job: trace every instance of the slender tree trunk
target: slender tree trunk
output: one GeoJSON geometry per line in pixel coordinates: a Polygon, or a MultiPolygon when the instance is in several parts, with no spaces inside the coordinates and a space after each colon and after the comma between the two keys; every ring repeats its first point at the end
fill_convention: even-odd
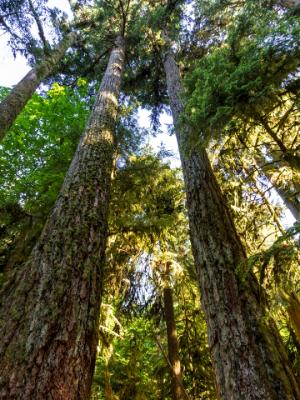
{"type": "Polygon", "coordinates": [[[103,266],[106,243],[108,206],[115,144],[114,132],[124,60],[124,40],[119,36],[113,49],[97,96],[93,110],[75,154],[59,196],[38,241],[26,263],[15,270],[4,286],[1,295],[0,320],[0,399],[45,400],[88,400],[96,353],[103,266]]]}
{"type": "Polygon", "coordinates": [[[292,292],[289,297],[288,301],[289,305],[287,309],[291,324],[295,332],[299,345],[300,345],[300,302],[298,297],[296,293],[292,292]]]}
{"type": "Polygon", "coordinates": [[[105,400],[115,400],[116,398],[114,395],[111,384],[110,378],[110,374],[109,369],[107,365],[105,365],[104,374],[104,392],[105,400]]]}
{"type": "Polygon", "coordinates": [[[271,220],[273,220],[281,234],[285,234],[285,231],[280,220],[280,215],[279,217],[278,213],[269,199],[266,195],[265,191],[259,186],[259,182],[257,180],[256,176],[253,176],[253,171],[251,170],[241,162],[242,166],[242,169],[246,177],[247,177],[246,180],[252,182],[252,190],[254,190],[254,192],[258,193],[262,200],[263,200],[263,204],[267,207],[268,211],[269,211],[271,220]]]}
{"type": "Polygon", "coordinates": [[[163,290],[163,291],[165,318],[167,329],[168,353],[168,357],[172,368],[171,375],[171,382],[172,396],[173,400],[180,400],[185,399],[182,388],[183,387],[182,380],[181,368],[179,356],[179,345],[177,335],[175,318],[174,313],[174,309],[172,288],[167,286],[163,290]]]}
{"type": "Polygon", "coordinates": [[[29,71],[25,76],[12,90],[4,100],[0,103],[0,140],[2,140],[6,133],[12,125],[19,114],[20,114],[24,107],[30,99],[37,88],[44,79],[51,75],[66,52],[69,47],[73,44],[76,38],[75,33],[70,33],[59,45],[58,47],[51,55],[46,57],[41,63],[29,71]]]}
{"type": "Polygon", "coordinates": [[[274,141],[276,143],[280,150],[282,159],[293,169],[297,171],[300,171],[300,158],[297,151],[288,149],[282,141],[273,130],[265,119],[261,117],[261,116],[257,114],[256,117],[257,119],[268,134],[274,141]]]}
{"type": "Polygon", "coordinates": [[[180,74],[170,48],[164,55],[164,64],[168,93],[176,131],[185,182],[192,247],[202,298],[202,304],[206,317],[208,328],[209,344],[216,376],[217,389],[221,399],[232,400],[244,399],[251,400],[283,400],[300,399],[300,390],[289,364],[280,339],[275,328],[269,326],[265,320],[260,302],[260,291],[255,277],[249,272],[243,282],[237,277],[237,268],[246,258],[244,250],[238,237],[231,217],[213,173],[206,152],[203,148],[188,150],[186,144],[189,134],[189,127],[180,123],[179,118],[183,110],[183,103],[181,99],[181,89],[180,74]]]}
{"type": "MultiPolygon", "coordinates": [[[[298,197],[294,197],[292,193],[290,193],[287,189],[283,189],[274,182],[274,179],[272,182],[272,178],[270,175],[270,181],[274,187],[276,191],[282,200],[286,207],[291,213],[296,220],[299,221],[300,219],[300,203],[297,198],[298,197]]],[[[267,176],[267,172],[264,172],[266,175],[267,176]]]]}
{"type": "Polygon", "coordinates": [[[274,208],[268,197],[266,195],[264,190],[260,187],[259,188],[259,183],[256,178],[256,177],[253,176],[252,171],[249,171],[248,168],[243,165],[242,167],[245,175],[247,176],[247,180],[249,180],[252,182],[253,188],[254,191],[259,194],[259,195],[263,201],[263,203],[267,208],[270,214],[271,221],[272,219],[276,225],[277,229],[284,235],[285,231],[281,223],[280,218],[277,211],[274,208]]]}
{"type": "Polygon", "coordinates": [[[295,189],[296,193],[288,187],[289,188],[283,188],[277,183],[277,179],[273,177],[271,171],[272,165],[270,169],[270,163],[264,158],[262,154],[256,155],[256,163],[273,186],[284,203],[286,207],[292,214],[296,220],[300,220],[300,203],[299,199],[300,193],[300,189],[299,185],[295,185],[295,189]]]}

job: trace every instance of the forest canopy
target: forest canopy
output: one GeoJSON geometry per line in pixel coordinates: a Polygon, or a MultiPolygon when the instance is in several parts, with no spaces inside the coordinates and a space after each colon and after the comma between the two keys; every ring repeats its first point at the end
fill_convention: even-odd
{"type": "Polygon", "coordinates": [[[300,6],[298,1],[268,0],[154,0],[69,0],[69,15],[49,0],[0,0],[0,28],[13,55],[23,55],[31,69],[14,87],[0,87],[0,359],[0,399],[132,400],[245,399],[300,400],[300,272],[299,268],[300,164],[299,118],[300,6]],[[167,135],[176,137],[181,166],[174,167],[167,135]],[[162,134],[165,114],[171,115],[173,122],[167,133],[162,134]],[[153,146],[153,137],[162,138],[161,147],[153,146]],[[149,114],[149,122],[144,127],[141,115],[149,114]]]}

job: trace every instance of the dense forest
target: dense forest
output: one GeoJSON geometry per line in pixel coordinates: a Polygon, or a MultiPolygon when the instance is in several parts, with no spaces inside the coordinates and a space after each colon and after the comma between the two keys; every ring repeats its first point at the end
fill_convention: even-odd
{"type": "Polygon", "coordinates": [[[25,57],[31,69],[13,88],[0,88],[0,400],[300,400],[300,270],[299,266],[300,204],[300,1],[293,0],[69,0],[69,14],[46,0],[0,0],[0,32],[4,35],[13,54],[25,57]],[[176,136],[181,163],[181,168],[173,167],[167,142],[158,149],[153,147],[151,138],[160,135],[162,114],[172,115],[173,123],[167,134],[176,136]],[[141,125],[141,111],[149,113],[149,129],[141,125]]]}

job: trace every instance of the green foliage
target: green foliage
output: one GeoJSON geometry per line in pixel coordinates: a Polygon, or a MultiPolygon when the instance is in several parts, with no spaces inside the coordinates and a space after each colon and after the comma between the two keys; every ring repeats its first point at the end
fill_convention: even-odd
{"type": "Polygon", "coordinates": [[[255,254],[248,258],[247,262],[244,266],[240,266],[238,273],[242,279],[247,279],[247,274],[256,267],[259,267],[260,281],[262,285],[267,275],[272,276],[275,280],[277,284],[282,280],[281,284],[289,286],[296,281],[294,274],[290,277],[290,282],[286,281],[288,269],[288,264],[295,263],[297,264],[299,260],[299,256],[295,242],[300,232],[300,224],[295,222],[294,226],[286,230],[284,234],[282,235],[265,251],[255,254]],[[267,273],[267,268],[273,260],[273,268],[276,269],[273,274],[267,273]]]}
{"type": "Polygon", "coordinates": [[[86,86],[81,86],[76,91],[54,84],[45,96],[35,95],[18,118],[16,122],[1,145],[0,168],[3,172],[0,178],[0,202],[21,202],[26,210],[33,214],[47,214],[57,196],[59,190],[83,129],[89,108],[86,102],[86,86]]]}
{"type": "Polygon", "coordinates": [[[268,299],[268,311],[282,330],[282,335],[296,366],[300,359],[295,357],[297,345],[292,328],[288,329],[287,306],[282,300],[281,291],[288,293],[299,290],[299,254],[297,246],[297,226],[286,232],[281,225],[282,209],[270,196],[274,189],[282,190],[287,198],[299,205],[298,174],[294,169],[295,165],[288,156],[296,157],[299,146],[298,124],[299,114],[299,86],[298,82],[300,27],[297,13],[284,10],[276,1],[249,2],[216,1],[210,2],[198,1],[202,26],[213,35],[208,37],[200,31],[198,45],[206,47],[203,58],[195,60],[185,78],[185,89],[186,112],[182,120],[192,125],[190,146],[201,145],[209,148],[213,166],[234,217],[237,229],[250,257],[245,265],[239,267],[238,276],[246,280],[250,270],[255,273],[268,299]],[[200,4],[204,9],[202,16],[200,4]]]}
{"type": "Polygon", "coordinates": [[[163,54],[162,50],[164,45],[163,33],[164,29],[168,30],[169,34],[173,37],[177,36],[181,28],[181,19],[185,2],[181,0],[155,2],[145,0],[139,13],[139,17],[136,22],[134,27],[133,34],[129,34],[128,40],[131,54],[130,67],[125,73],[125,88],[133,96],[146,108],[151,110],[151,122],[156,130],[159,125],[159,115],[165,108],[168,103],[165,81],[165,74],[163,68],[163,54]]]}
{"type": "MultiPolygon", "coordinates": [[[[161,387],[161,373],[166,380],[166,369],[164,360],[157,347],[153,336],[154,328],[153,323],[146,318],[142,316],[131,321],[127,320],[120,320],[125,324],[122,334],[122,339],[116,338],[112,342],[113,351],[108,360],[103,356],[98,358],[94,380],[94,398],[98,400],[107,398],[104,394],[107,389],[108,384],[107,379],[109,374],[111,388],[116,398],[126,400],[136,400],[149,399],[154,400],[158,398],[161,387]],[[106,362],[109,370],[108,374],[104,374],[106,362]]],[[[105,349],[103,349],[101,354],[105,354],[105,349]]]]}
{"type": "MultiPolygon", "coordinates": [[[[4,268],[16,251],[16,247],[20,240],[25,244],[16,252],[23,255],[26,259],[57,197],[85,124],[91,105],[90,88],[85,79],[79,78],[76,90],[55,83],[45,95],[35,95],[19,116],[0,146],[0,169],[2,173],[0,179],[0,206],[3,211],[16,207],[23,211],[18,218],[12,219],[7,211],[2,214],[0,221],[0,227],[2,235],[0,239],[0,252],[1,262],[0,269],[4,268]]],[[[117,133],[119,139],[118,156],[125,158],[140,146],[142,139],[136,135],[141,133],[135,127],[134,108],[130,104],[122,107],[121,113],[123,117],[118,126],[117,133]]],[[[2,88],[0,95],[4,96],[9,90],[2,88]]],[[[25,259],[17,256],[18,263],[25,259]]]]}
{"type": "Polygon", "coordinates": [[[119,215],[120,220],[117,221],[124,230],[145,231],[149,234],[153,234],[153,244],[157,241],[163,241],[170,240],[170,230],[182,220],[183,202],[183,184],[179,176],[179,171],[173,170],[158,157],[153,156],[146,148],[141,156],[137,157],[133,155],[127,160],[125,165],[119,168],[116,180],[117,185],[114,186],[114,190],[118,190],[123,194],[123,198],[127,206],[126,213],[119,215]]]}
{"type": "Polygon", "coordinates": [[[279,14],[273,10],[247,5],[243,10],[233,21],[227,33],[226,39],[221,48],[211,49],[208,55],[202,59],[196,61],[194,69],[187,76],[185,82],[187,90],[186,117],[197,130],[194,140],[207,141],[213,135],[222,135],[225,126],[236,118],[249,119],[270,111],[284,90],[284,81],[294,73],[299,65],[300,24],[299,26],[299,18],[285,14],[279,14]],[[199,138],[199,129],[203,136],[199,138]]]}
{"type": "Polygon", "coordinates": [[[112,288],[115,296],[115,286],[124,279],[133,280],[132,285],[127,287],[128,293],[126,293],[126,284],[122,287],[129,303],[138,296],[138,283],[136,279],[136,275],[131,273],[141,256],[149,253],[154,254],[167,250],[176,258],[177,249],[180,244],[185,247],[187,243],[187,222],[183,205],[184,200],[183,185],[178,170],[174,170],[158,156],[154,154],[149,148],[144,148],[139,155],[132,154],[118,166],[112,188],[112,195],[110,212],[108,260],[107,264],[108,272],[107,278],[110,283],[108,287],[112,288]],[[174,232],[174,226],[177,226],[177,233],[174,232]],[[116,285],[111,284],[116,281],[116,285]]]}
{"type": "MultiPolygon", "coordinates": [[[[74,153],[88,113],[89,106],[86,95],[87,85],[82,82],[77,91],[54,84],[45,96],[35,94],[18,118],[15,124],[0,145],[0,168],[1,172],[0,183],[0,207],[2,211],[0,219],[0,270],[12,268],[26,260],[39,235],[45,221],[55,201],[74,153]]],[[[2,95],[7,93],[7,89],[1,89],[2,95]]]]}
{"type": "MultiPolygon", "coordinates": [[[[153,399],[161,398],[170,399],[170,374],[168,365],[165,358],[167,354],[167,344],[165,323],[159,297],[152,306],[134,315],[128,314],[129,309],[119,309],[110,305],[104,304],[101,314],[100,333],[100,352],[98,357],[93,387],[93,399],[109,398],[114,399],[153,399]],[[107,395],[111,392],[111,397],[107,395]]],[[[182,364],[184,379],[184,385],[191,399],[216,399],[207,340],[206,328],[203,315],[199,307],[200,301],[196,284],[186,275],[182,275],[175,284],[174,290],[177,331],[180,341],[180,356],[182,364]]]]}
{"type": "Polygon", "coordinates": [[[118,167],[112,190],[109,240],[105,290],[106,297],[104,309],[101,314],[100,333],[100,350],[94,382],[94,398],[128,399],[156,399],[160,397],[170,399],[170,372],[165,358],[167,347],[162,295],[164,277],[160,265],[167,261],[172,261],[172,285],[174,289],[176,317],[184,378],[184,385],[192,398],[215,399],[214,386],[209,355],[204,318],[199,308],[200,301],[193,271],[193,262],[188,239],[188,228],[183,206],[184,198],[182,178],[178,170],[174,170],[147,147],[138,155],[132,155],[118,167]],[[164,348],[164,355],[157,345],[157,339],[164,348]]]}
{"type": "MultiPolygon", "coordinates": [[[[0,147],[0,168],[3,173],[0,179],[0,269],[12,268],[24,261],[30,252],[55,201],[87,118],[97,85],[93,80],[101,76],[116,35],[123,29],[126,37],[127,55],[124,90],[130,97],[122,94],[119,122],[117,128],[118,145],[111,197],[107,262],[104,272],[104,302],[101,311],[99,352],[93,386],[93,398],[111,400],[170,399],[170,377],[167,362],[157,344],[157,339],[167,349],[162,293],[166,278],[162,265],[169,261],[172,266],[168,283],[172,288],[184,383],[191,399],[216,399],[204,317],[202,313],[189,241],[183,182],[180,170],[171,168],[160,155],[147,148],[140,148],[146,132],[137,128],[136,108],[140,105],[153,109],[153,123],[167,102],[162,61],[164,42],[161,32],[163,20],[172,39],[180,37],[176,42],[182,71],[190,70],[186,78],[186,117],[195,129],[191,142],[205,143],[210,149],[214,168],[232,212],[240,235],[250,256],[247,263],[236,272],[244,280],[251,269],[257,275],[268,296],[271,313],[280,327],[294,365],[299,364],[293,330],[288,328],[281,292],[297,290],[299,282],[296,246],[297,225],[279,236],[281,209],[270,205],[265,194],[269,189],[266,177],[261,181],[262,172],[253,167],[257,156],[265,155],[273,164],[271,176],[278,174],[289,190],[293,185],[294,176],[281,159],[278,150],[259,126],[261,115],[282,133],[280,140],[288,149],[297,150],[297,114],[299,110],[298,85],[299,47],[300,29],[297,14],[283,12],[273,1],[260,1],[260,7],[250,1],[198,1],[207,6],[203,13],[198,9],[192,34],[188,32],[181,19],[184,1],[163,1],[158,5],[152,1],[133,1],[125,13],[121,2],[99,1],[94,2],[80,1],[75,11],[76,24],[81,40],[65,59],[60,80],[73,86],[53,85],[47,94],[35,95],[19,117],[0,147]],[[186,42],[194,33],[196,38],[191,47],[186,42]]],[[[8,92],[2,88],[0,97],[8,92]]]]}

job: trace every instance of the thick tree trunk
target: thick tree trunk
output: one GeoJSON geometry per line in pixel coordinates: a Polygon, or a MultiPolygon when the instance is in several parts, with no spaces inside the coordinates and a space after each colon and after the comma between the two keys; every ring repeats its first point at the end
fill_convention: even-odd
{"type": "Polygon", "coordinates": [[[172,289],[168,286],[163,289],[163,291],[165,318],[167,329],[168,352],[168,356],[170,363],[170,368],[172,368],[171,375],[171,382],[172,396],[173,400],[180,400],[185,399],[183,391],[181,368],[179,356],[179,345],[177,335],[175,318],[174,313],[174,309],[172,289]]]}
{"type": "Polygon", "coordinates": [[[202,297],[202,304],[206,317],[208,327],[209,343],[216,376],[217,387],[220,399],[233,400],[243,399],[252,400],[277,400],[300,399],[300,390],[289,364],[276,330],[267,324],[260,306],[260,295],[259,288],[254,276],[250,272],[243,283],[237,276],[237,268],[246,258],[244,250],[237,234],[229,212],[213,173],[206,153],[203,148],[189,150],[186,145],[189,133],[189,127],[180,123],[179,118],[183,110],[183,103],[180,97],[181,91],[180,74],[171,50],[165,52],[164,63],[168,91],[180,152],[185,183],[192,246],[202,297]]]}
{"type": "Polygon", "coordinates": [[[49,399],[60,400],[86,400],[89,396],[97,345],[98,321],[102,280],[102,270],[106,245],[108,205],[115,144],[114,132],[124,60],[124,40],[119,37],[111,53],[109,61],[93,110],[70,167],[61,191],[53,210],[38,241],[26,263],[15,270],[4,286],[1,295],[0,320],[0,399],[45,400],[49,399]]]}
{"type": "Polygon", "coordinates": [[[25,76],[12,90],[4,100],[0,103],[0,140],[2,140],[6,133],[12,125],[19,114],[20,114],[24,107],[30,99],[37,88],[44,79],[51,75],[66,52],[69,47],[74,43],[76,37],[75,33],[70,33],[60,44],[56,50],[51,55],[46,58],[38,65],[29,71],[25,76]]]}

